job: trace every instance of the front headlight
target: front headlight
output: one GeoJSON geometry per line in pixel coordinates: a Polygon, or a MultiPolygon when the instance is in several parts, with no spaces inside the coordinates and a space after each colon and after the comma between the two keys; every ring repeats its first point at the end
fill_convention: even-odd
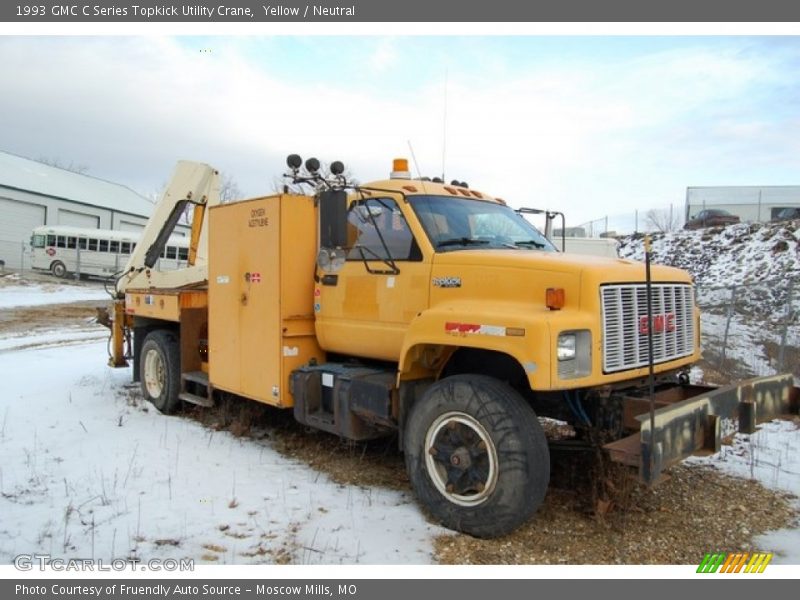
{"type": "Polygon", "coordinates": [[[576,355],[576,335],[571,333],[569,334],[563,334],[559,335],[557,343],[557,357],[559,361],[573,360],[576,355]]]}
{"type": "Polygon", "coordinates": [[[557,364],[558,378],[563,380],[584,377],[591,374],[591,334],[589,330],[574,330],[560,333],[557,339],[557,364]]]}

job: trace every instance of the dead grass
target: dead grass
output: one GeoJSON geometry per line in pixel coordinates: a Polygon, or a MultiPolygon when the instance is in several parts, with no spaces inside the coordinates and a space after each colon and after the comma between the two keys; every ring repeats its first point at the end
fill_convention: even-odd
{"type": "Polygon", "coordinates": [[[105,302],[101,300],[92,300],[67,304],[35,306],[12,308],[0,310],[0,334],[29,333],[45,330],[84,326],[96,315],[96,307],[101,305],[105,302]]]}

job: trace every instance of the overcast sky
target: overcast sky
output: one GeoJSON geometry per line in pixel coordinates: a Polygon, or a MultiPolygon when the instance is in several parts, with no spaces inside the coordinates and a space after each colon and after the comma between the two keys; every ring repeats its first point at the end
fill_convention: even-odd
{"type": "Polygon", "coordinates": [[[562,209],[571,223],[673,203],[682,208],[687,185],[800,185],[800,37],[433,37],[4,37],[0,37],[0,149],[32,158],[45,157],[89,166],[89,174],[123,183],[148,196],[162,187],[177,159],[206,161],[232,176],[246,196],[270,193],[289,153],[343,161],[361,182],[387,177],[393,157],[408,157],[410,140],[423,175],[438,176],[445,170],[446,179],[459,179],[517,205],[562,209]]]}

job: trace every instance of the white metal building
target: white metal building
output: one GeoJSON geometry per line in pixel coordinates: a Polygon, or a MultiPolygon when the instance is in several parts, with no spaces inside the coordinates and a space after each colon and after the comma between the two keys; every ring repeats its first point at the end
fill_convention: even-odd
{"type": "Polygon", "coordinates": [[[688,187],[686,195],[686,218],[689,219],[705,208],[711,208],[722,209],[740,217],[743,222],[765,222],[774,219],[777,213],[783,208],[800,206],[800,185],[795,186],[732,186],[688,187]]]}
{"type": "Polygon", "coordinates": [[[0,151],[0,258],[9,268],[20,268],[24,259],[24,253],[34,227],[41,225],[68,225],[86,228],[110,229],[136,231],[144,227],[153,209],[152,203],[126,186],[70,171],[0,151]]]}

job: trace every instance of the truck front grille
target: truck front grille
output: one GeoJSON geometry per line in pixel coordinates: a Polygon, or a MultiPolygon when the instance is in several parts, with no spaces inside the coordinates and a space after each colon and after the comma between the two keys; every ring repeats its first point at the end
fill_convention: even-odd
{"type": "MultiPolygon", "coordinates": [[[[602,315],[603,319],[603,371],[609,373],[642,367],[648,364],[648,340],[647,293],[645,284],[614,284],[601,286],[602,315]]],[[[694,350],[695,330],[693,288],[686,284],[652,284],[653,338],[654,363],[658,364],[691,355],[694,350]]]]}

